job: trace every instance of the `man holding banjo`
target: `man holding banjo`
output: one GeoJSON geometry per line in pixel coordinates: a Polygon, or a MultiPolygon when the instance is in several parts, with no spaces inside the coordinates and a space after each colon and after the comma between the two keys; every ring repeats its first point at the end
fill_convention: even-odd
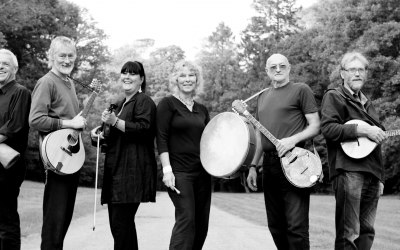
{"type": "Polygon", "coordinates": [[[336,201],[336,213],[335,222],[336,230],[335,249],[370,249],[375,235],[374,224],[379,196],[383,193],[384,170],[380,144],[388,137],[379,123],[377,114],[370,100],[363,94],[361,90],[366,80],[367,74],[368,60],[361,54],[357,52],[349,52],[343,56],[340,66],[340,75],[343,80],[343,84],[337,88],[327,91],[323,98],[322,107],[321,130],[327,143],[330,181],[332,180],[336,201]],[[355,146],[347,153],[346,144],[352,145],[352,141],[355,146]],[[363,143],[374,145],[370,151],[363,143]]]}
{"type": "Polygon", "coordinates": [[[26,167],[22,156],[27,146],[29,129],[28,118],[31,101],[30,91],[26,88],[15,81],[15,77],[18,69],[18,64],[16,56],[10,51],[5,49],[0,49],[0,249],[17,250],[21,249],[21,239],[19,215],[17,209],[17,204],[20,187],[24,179],[26,167]]]}
{"type": "MultiPolygon", "coordinates": [[[[263,153],[264,154],[263,167],[263,188],[269,229],[278,249],[309,249],[309,223],[308,216],[309,212],[310,192],[308,188],[299,188],[291,183],[286,173],[283,159],[290,154],[288,165],[295,163],[301,155],[293,156],[293,150],[303,150],[304,141],[312,138],[319,133],[320,124],[317,105],[312,91],[309,86],[303,83],[294,83],[289,81],[290,65],[287,58],[280,54],[274,54],[267,59],[266,70],[271,82],[272,87],[264,91],[258,98],[257,111],[257,119],[264,128],[269,131],[269,137],[263,136],[257,129],[257,137],[258,143],[247,180],[249,187],[253,190],[257,190],[256,181],[257,173],[255,167],[263,153]]],[[[321,174],[313,174],[309,180],[314,184],[321,174]]],[[[307,172],[307,166],[300,173],[307,172]]],[[[306,155],[313,155],[309,151],[306,155]]]]}

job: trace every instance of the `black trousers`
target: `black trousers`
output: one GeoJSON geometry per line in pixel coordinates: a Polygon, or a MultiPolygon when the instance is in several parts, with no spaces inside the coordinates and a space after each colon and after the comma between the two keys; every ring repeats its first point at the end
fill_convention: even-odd
{"type": "Polygon", "coordinates": [[[309,240],[309,214],[310,190],[295,187],[286,179],[281,166],[280,159],[276,156],[268,156],[264,155],[263,170],[263,184],[265,203],[269,228],[275,244],[278,250],[306,250],[310,249],[309,240]]]}
{"type": "Polygon", "coordinates": [[[72,218],[75,202],[79,178],[79,172],[69,175],[59,175],[49,170],[47,172],[43,203],[43,222],[41,236],[42,240],[41,245],[41,250],[59,250],[63,249],[63,242],[72,218]]]}
{"type": "Polygon", "coordinates": [[[21,250],[21,241],[20,220],[19,215],[17,210],[18,204],[18,196],[20,191],[20,187],[22,183],[24,177],[24,173],[25,166],[14,166],[6,171],[0,163],[0,250],[21,250]]]}
{"type": "Polygon", "coordinates": [[[136,203],[118,204],[109,203],[108,206],[109,219],[111,231],[114,239],[114,250],[138,250],[138,245],[137,236],[135,224],[135,216],[138,209],[140,203],[136,203]]]}
{"type": "Polygon", "coordinates": [[[174,172],[176,188],[181,192],[179,195],[174,191],[168,190],[168,193],[175,207],[175,223],[170,242],[170,250],[197,250],[202,249],[207,235],[208,229],[211,198],[211,176],[204,171],[192,173],[174,172]]]}

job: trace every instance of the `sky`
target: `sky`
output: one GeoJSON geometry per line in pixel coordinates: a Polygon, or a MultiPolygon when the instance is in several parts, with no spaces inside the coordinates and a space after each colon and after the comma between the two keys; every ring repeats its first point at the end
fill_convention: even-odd
{"type": "MultiPolygon", "coordinates": [[[[223,22],[230,27],[234,35],[238,37],[241,31],[249,24],[251,16],[254,16],[254,11],[251,7],[252,0],[111,0],[107,1],[91,0],[67,0],[87,9],[96,22],[98,27],[104,30],[109,37],[106,43],[112,51],[113,50],[128,44],[132,44],[136,39],[150,38],[155,39],[155,48],[176,45],[182,48],[189,59],[193,59],[200,49],[203,41],[215,31],[219,23],[223,22]]],[[[305,8],[319,0],[297,0],[297,3],[305,8]]]]}

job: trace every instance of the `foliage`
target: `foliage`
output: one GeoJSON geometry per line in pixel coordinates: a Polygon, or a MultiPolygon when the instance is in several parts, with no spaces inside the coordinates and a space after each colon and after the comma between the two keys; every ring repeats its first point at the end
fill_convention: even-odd
{"type": "MultiPolygon", "coordinates": [[[[400,74],[398,70],[400,66],[400,2],[396,0],[331,0],[321,1],[305,11],[295,7],[295,0],[253,0],[253,7],[256,12],[240,35],[238,43],[231,30],[227,25],[221,22],[206,40],[196,58],[196,62],[202,69],[204,84],[204,91],[199,99],[209,108],[212,118],[216,114],[230,110],[232,101],[236,99],[246,99],[269,85],[265,69],[266,60],[272,53],[281,53],[288,57],[291,67],[291,80],[308,84],[314,92],[319,104],[325,91],[341,83],[339,63],[342,55],[348,51],[357,50],[365,54],[370,60],[368,79],[363,90],[366,95],[372,99],[383,122],[387,129],[399,129],[400,99],[400,74]]],[[[155,41],[149,38],[137,40],[114,51],[110,54],[104,44],[106,36],[84,9],[63,0],[0,0],[0,46],[10,49],[17,55],[20,66],[18,80],[32,90],[37,80],[47,72],[47,61],[46,52],[52,38],[58,35],[70,36],[77,42],[78,56],[73,76],[81,82],[90,83],[94,77],[100,79],[105,87],[93,105],[92,112],[88,118],[90,129],[101,124],[99,115],[109,104],[121,99],[121,86],[118,80],[121,67],[127,60],[137,60],[144,63],[147,79],[147,93],[157,102],[170,93],[169,76],[175,62],[185,58],[185,53],[180,47],[173,45],[161,48],[154,48],[155,41]]],[[[386,177],[385,193],[400,192],[400,169],[399,162],[400,140],[393,136],[382,145],[386,177]]],[[[42,178],[43,172],[38,170],[37,138],[34,130],[30,135],[27,156],[29,167],[28,178],[42,178]]],[[[95,162],[95,149],[90,145],[88,131],[84,131],[84,138],[87,155],[87,160],[81,179],[88,184],[92,182],[95,162]]],[[[320,134],[314,141],[323,163],[325,176],[325,184],[318,187],[318,192],[329,191],[325,141],[320,134]]],[[[78,97],[83,104],[88,98],[90,93],[77,84],[78,97]]],[[[236,181],[235,187],[227,187],[226,189],[239,190],[242,182],[236,181]]],[[[255,101],[250,101],[248,111],[255,112],[255,101]]],[[[215,180],[216,184],[222,187],[226,184],[215,180]]]]}
{"type": "Polygon", "coordinates": [[[244,86],[243,81],[243,75],[240,71],[240,67],[236,51],[237,50],[232,33],[231,29],[221,22],[212,35],[208,37],[207,42],[203,47],[197,58],[197,60],[202,69],[203,77],[205,83],[203,89],[204,92],[203,99],[211,112],[211,116],[221,112],[230,111],[233,100],[239,98],[241,90],[244,86]]]}
{"type": "Polygon", "coordinates": [[[176,62],[177,62],[185,58],[185,54],[183,50],[179,47],[175,45],[159,48],[154,51],[150,53],[150,58],[145,62],[147,80],[148,84],[149,95],[153,97],[153,100],[157,103],[164,97],[171,93],[169,86],[169,76],[176,62]]]}

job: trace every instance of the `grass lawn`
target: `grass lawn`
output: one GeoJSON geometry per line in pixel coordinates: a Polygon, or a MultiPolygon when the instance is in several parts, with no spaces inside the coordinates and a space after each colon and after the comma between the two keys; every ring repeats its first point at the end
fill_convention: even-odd
{"type": "MultiPolygon", "coordinates": [[[[35,233],[40,233],[42,224],[42,205],[44,188],[44,184],[35,182],[28,181],[24,181],[22,185],[18,201],[18,210],[20,215],[21,225],[21,233],[22,237],[35,233]]],[[[78,190],[73,219],[93,213],[94,197],[94,189],[88,188],[79,187],[78,190]]],[[[105,209],[108,207],[99,205],[99,201],[100,195],[101,190],[99,188],[97,195],[98,200],[97,205],[97,210],[105,209]]]]}
{"type": "MultiPolygon", "coordinates": [[[[335,236],[334,220],[335,200],[333,196],[325,195],[311,195],[310,220],[310,239],[311,249],[325,250],[326,249],[333,249],[334,238],[335,236]]],[[[377,216],[375,224],[376,234],[373,249],[378,250],[400,250],[400,196],[382,196],[379,202],[377,216]]],[[[228,212],[260,225],[266,226],[267,224],[263,195],[259,193],[253,193],[249,194],[241,193],[213,193],[212,204],[228,212]]]]}

